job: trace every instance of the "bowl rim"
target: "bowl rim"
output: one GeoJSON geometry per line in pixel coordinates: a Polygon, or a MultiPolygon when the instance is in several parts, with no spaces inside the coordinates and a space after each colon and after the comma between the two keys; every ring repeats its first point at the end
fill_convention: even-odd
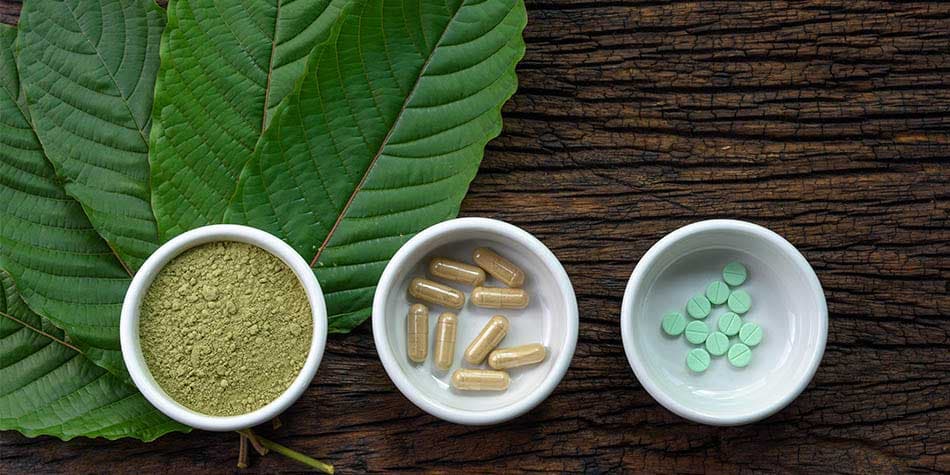
{"type": "Polygon", "coordinates": [[[160,246],[143,264],[135,274],[123,300],[120,323],[120,339],[122,356],[133,382],[151,404],[167,416],[190,427],[212,431],[230,431],[254,426],[273,418],[285,410],[301,396],[309,386],[321,361],[325,349],[328,327],[326,306],[322,290],[307,262],[288,244],[267,232],[247,226],[227,224],[219,224],[196,228],[179,235],[160,246]],[[171,260],[190,248],[216,241],[236,241],[255,245],[278,257],[293,270],[304,289],[310,305],[313,322],[313,331],[309,352],[302,368],[289,387],[275,399],[264,406],[248,413],[234,416],[214,416],[199,413],[178,403],[164,392],[151,376],[144,361],[138,336],[139,308],[141,301],[157,273],[171,260]]]}
{"type": "Polygon", "coordinates": [[[372,322],[374,340],[379,357],[387,374],[403,395],[419,408],[432,415],[450,422],[466,425],[486,425],[504,422],[528,412],[547,398],[566,374],[576,347],[579,321],[576,297],[568,275],[556,257],[542,242],[526,231],[514,225],[494,219],[473,217],[448,220],[429,227],[408,240],[395,254],[384,269],[374,296],[372,322]],[[476,231],[499,235],[517,242],[532,251],[551,272],[564,298],[565,337],[564,346],[542,383],[522,398],[509,405],[489,410],[471,410],[452,407],[433,400],[424,394],[409,381],[396,360],[386,332],[385,315],[386,297],[392,290],[398,271],[406,265],[408,257],[422,245],[445,234],[459,232],[476,231]]]}
{"type": "Polygon", "coordinates": [[[790,404],[807,386],[812,379],[822,359],[827,339],[828,316],[826,299],[820,282],[812,267],[801,253],[789,242],[778,234],[762,226],[744,221],[729,219],[715,219],[692,223],[679,228],[668,234],[655,243],[638,262],[628,281],[621,308],[621,334],[626,357],[640,383],[654,399],[669,410],[680,416],[693,421],[715,426],[735,426],[757,421],[772,415],[790,404]],[[819,304],[818,321],[819,328],[818,341],[810,355],[806,370],[792,389],[781,397],[757,411],[741,415],[713,415],[687,406],[672,398],[653,381],[644,365],[637,357],[637,345],[633,336],[632,310],[635,301],[640,298],[636,290],[647,271],[668,248],[687,237],[713,231],[740,231],[768,241],[780,248],[804,273],[809,288],[819,304]]]}

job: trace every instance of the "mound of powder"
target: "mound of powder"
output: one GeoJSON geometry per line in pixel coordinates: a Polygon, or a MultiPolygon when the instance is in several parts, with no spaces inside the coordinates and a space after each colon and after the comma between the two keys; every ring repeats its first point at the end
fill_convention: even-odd
{"type": "Polygon", "coordinates": [[[288,388],[303,366],[311,343],[313,327],[311,311],[305,291],[293,271],[277,257],[258,247],[243,243],[226,241],[206,244],[191,249],[174,258],[159,272],[147,292],[141,307],[139,332],[144,359],[155,380],[170,397],[188,408],[207,415],[227,416],[244,414],[260,408],[275,399],[288,388]]]}

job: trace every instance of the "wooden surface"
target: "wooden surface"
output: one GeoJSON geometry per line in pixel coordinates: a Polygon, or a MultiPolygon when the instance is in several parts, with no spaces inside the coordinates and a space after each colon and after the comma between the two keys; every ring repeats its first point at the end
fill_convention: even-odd
{"type": "MultiPolygon", "coordinates": [[[[849,1],[698,2],[529,0],[526,56],[520,67],[520,90],[505,109],[505,133],[491,144],[463,207],[463,215],[500,218],[534,232],[563,262],[575,285],[581,311],[580,337],[570,371],[553,395],[530,414],[500,426],[471,428],[441,422],[414,407],[393,387],[376,356],[369,323],[347,336],[332,336],[324,362],[310,391],[284,417],[285,427],[269,434],[276,440],[335,464],[340,472],[424,470],[609,472],[624,469],[657,472],[747,471],[868,472],[950,470],[950,55],[950,4],[849,1]],[[687,422],[659,406],[638,384],[623,355],[618,318],[624,285],[636,262],[657,239],[683,225],[706,218],[739,218],[766,225],[796,245],[813,265],[825,289],[830,312],[828,343],[823,362],[809,388],[790,406],[761,423],[735,428],[715,428],[687,422]]],[[[0,472],[213,471],[233,469],[238,449],[234,434],[170,435],[150,444],[80,439],[68,442],[3,433],[0,472]]],[[[252,471],[296,470],[294,462],[272,455],[252,459],[252,471]]],[[[2,21],[15,22],[17,5],[0,4],[2,21]]]]}

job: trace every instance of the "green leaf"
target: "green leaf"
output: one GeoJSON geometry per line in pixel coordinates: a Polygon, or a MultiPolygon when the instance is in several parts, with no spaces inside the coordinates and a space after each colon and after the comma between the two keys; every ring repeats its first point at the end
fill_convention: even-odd
{"type": "Polygon", "coordinates": [[[12,280],[5,272],[0,271],[0,382],[0,430],[16,430],[27,436],[50,435],[66,440],[78,436],[116,438],[128,437],[149,441],[172,431],[186,432],[190,429],[169,419],[158,411],[131,385],[122,381],[91,362],[66,340],[64,332],[31,311],[19,297],[12,280]]]}
{"type": "Polygon", "coordinates": [[[152,135],[153,205],[163,240],[201,225],[221,223],[229,200],[233,196],[239,175],[278,104],[290,91],[303,70],[307,54],[317,42],[322,41],[346,0],[272,0],[253,2],[210,0],[172,0],[168,6],[168,26],[162,39],[160,72],[156,87],[152,135]]]}
{"type": "Polygon", "coordinates": [[[22,290],[22,296],[33,310],[69,331],[77,346],[83,349],[89,359],[121,377],[127,377],[119,350],[118,325],[122,300],[131,279],[113,252],[92,226],[79,203],[66,194],[62,182],[47,159],[32,127],[18,78],[12,48],[16,33],[14,28],[4,25],[0,29],[0,73],[3,78],[0,95],[0,267],[9,272],[22,290]]]}
{"type": "Polygon", "coordinates": [[[367,0],[345,14],[329,39],[310,54],[305,75],[280,107],[243,173],[227,221],[250,224],[280,236],[311,260],[327,298],[332,331],[346,332],[369,316],[374,287],[388,260],[411,235],[437,222],[454,217],[481,160],[485,144],[502,130],[500,107],[516,90],[515,66],[524,53],[522,31],[527,18],[522,0],[442,0],[408,5],[398,0],[367,0]]]}
{"type": "Polygon", "coordinates": [[[36,133],[58,175],[65,179],[65,192],[79,201],[96,230],[109,242],[125,266],[131,270],[136,270],[157,246],[157,229],[150,205],[148,154],[148,138],[153,86],[158,64],[158,46],[165,19],[162,10],[149,0],[32,0],[25,3],[20,18],[17,44],[19,67],[36,133]]]}

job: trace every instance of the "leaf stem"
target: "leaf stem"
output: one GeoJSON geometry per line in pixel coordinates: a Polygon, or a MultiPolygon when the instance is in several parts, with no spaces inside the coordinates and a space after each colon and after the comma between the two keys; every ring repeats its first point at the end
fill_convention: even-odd
{"type": "Polygon", "coordinates": [[[248,457],[247,452],[248,438],[243,434],[240,435],[239,452],[239,456],[237,464],[237,467],[242,469],[247,468],[248,464],[248,457]]]}
{"type": "Polygon", "coordinates": [[[325,473],[330,474],[334,474],[334,467],[330,465],[305,455],[281,445],[259,436],[257,436],[259,442],[265,447],[303,464],[325,473]]]}
{"type": "Polygon", "coordinates": [[[246,437],[249,441],[254,449],[262,456],[266,455],[268,453],[268,449],[261,444],[258,436],[249,429],[246,429],[238,431],[241,435],[246,437]]]}

